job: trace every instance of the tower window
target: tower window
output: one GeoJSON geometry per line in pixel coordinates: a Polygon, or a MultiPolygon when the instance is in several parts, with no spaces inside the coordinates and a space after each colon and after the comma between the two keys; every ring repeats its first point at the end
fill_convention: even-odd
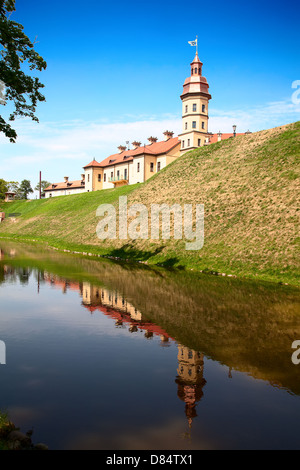
{"type": "Polygon", "coordinates": [[[202,122],[202,129],[205,129],[205,122],[202,122]]]}
{"type": "Polygon", "coordinates": [[[197,68],[195,68],[195,74],[197,74],[197,68]]]}
{"type": "Polygon", "coordinates": [[[192,128],[195,129],[196,127],[196,121],[193,121],[192,124],[192,128]]]}
{"type": "Polygon", "coordinates": [[[187,145],[189,148],[190,144],[190,139],[188,139],[187,145]]]}
{"type": "Polygon", "coordinates": [[[186,105],[185,108],[185,113],[189,112],[188,111],[188,105],[186,105]]]}
{"type": "Polygon", "coordinates": [[[197,104],[193,104],[193,112],[196,112],[197,110],[197,104]]]}
{"type": "Polygon", "coordinates": [[[160,171],[161,167],[161,162],[158,162],[157,165],[157,171],[160,171]]]}
{"type": "Polygon", "coordinates": [[[101,182],[101,174],[98,174],[98,182],[101,182]]]}
{"type": "Polygon", "coordinates": [[[154,163],[152,162],[150,162],[150,172],[153,172],[154,170],[154,163]]]}
{"type": "Polygon", "coordinates": [[[138,161],[137,166],[137,172],[140,172],[140,164],[138,161]]]}
{"type": "Polygon", "coordinates": [[[187,130],[188,123],[186,121],[185,124],[185,130],[187,130]]]}
{"type": "Polygon", "coordinates": [[[106,173],[104,173],[104,182],[106,182],[106,173]]]}
{"type": "Polygon", "coordinates": [[[183,139],[182,144],[182,148],[186,147],[185,146],[185,141],[183,139]]]}
{"type": "Polygon", "coordinates": [[[90,174],[88,174],[88,183],[90,180],[90,174]]]}
{"type": "Polygon", "coordinates": [[[198,147],[202,146],[201,145],[201,139],[198,139],[198,147]]]}
{"type": "Polygon", "coordinates": [[[205,110],[205,105],[202,105],[202,111],[204,114],[205,110]]]}
{"type": "Polygon", "coordinates": [[[111,179],[113,179],[113,172],[111,172],[111,179]]]}

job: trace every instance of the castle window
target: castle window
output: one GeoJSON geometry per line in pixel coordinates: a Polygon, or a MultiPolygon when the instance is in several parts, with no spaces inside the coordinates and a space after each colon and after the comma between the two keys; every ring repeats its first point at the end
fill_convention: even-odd
{"type": "Polygon", "coordinates": [[[152,162],[150,162],[150,172],[153,172],[154,170],[154,163],[152,162]]]}
{"type": "Polygon", "coordinates": [[[157,165],[157,171],[160,171],[161,167],[161,162],[158,162],[157,165]]]}
{"type": "Polygon", "coordinates": [[[125,169],[124,172],[124,179],[127,180],[127,169],[125,169]]]}
{"type": "Polygon", "coordinates": [[[198,139],[198,145],[200,148],[201,144],[201,139],[198,139]]]}
{"type": "Polygon", "coordinates": [[[189,123],[185,122],[185,131],[187,128],[188,124],[189,123]]]}
{"type": "Polygon", "coordinates": [[[197,74],[197,68],[195,68],[195,74],[197,74]]]}
{"type": "Polygon", "coordinates": [[[190,145],[190,139],[188,139],[187,144],[188,148],[190,145]]]}
{"type": "Polygon", "coordinates": [[[205,129],[205,122],[202,122],[202,129],[205,129]]]}
{"type": "Polygon", "coordinates": [[[202,111],[204,114],[205,110],[205,105],[202,105],[202,111]]]}
{"type": "Polygon", "coordinates": [[[106,173],[104,173],[104,182],[106,182],[106,173]]]}
{"type": "Polygon", "coordinates": [[[196,121],[193,121],[192,124],[192,128],[195,129],[196,127],[196,121]]]}
{"type": "Polygon", "coordinates": [[[98,182],[101,182],[101,174],[98,174],[98,182]]]}
{"type": "Polygon", "coordinates": [[[118,169],[117,174],[117,179],[119,180],[120,175],[120,171],[118,169]]]}
{"type": "Polygon", "coordinates": [[[113,172],[111,172],[111,179],[113,179],[113,172]]]}
{"type": "Polygon", "coordinates": [[[197,104],[193,104],[193,112],[196,112],[197,110],[197,104]]]}
{"type": "Polygon", "coordinates": [[[90,174],[88,174],[88,183],[90,180],[90,174]]]}
{"type": "Polygon", "coordinates": [[[182,148],[186,147],[185,146],[185,141],[183,139],[182,144],[182,148]]]}
{"type": "Polygon", "coordinates": [[[137,172],[140,172],[140,164],[138,161],[137,166],[137,172]]]}
{"type": "Polygon", "coordinates": [[[185,113],[189,112],[188,111],[188,105],[186,105],[185,108],[185,113]]]}

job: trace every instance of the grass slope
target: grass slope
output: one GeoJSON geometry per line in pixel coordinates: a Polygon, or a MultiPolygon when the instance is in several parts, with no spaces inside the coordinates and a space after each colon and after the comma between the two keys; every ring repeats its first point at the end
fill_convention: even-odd
{"type": "Polygon", "coordinates": [[[299,186],[300,122],[231,139],[188,152],[143,184],[116,189],[56,198],[49,200],[23,201],[0,205],[0,211],[22,213],[14,222],[8,217],[0,227],[0,236],[33,239],[46,242],[56,247],[133,259],[153,264],[194,269],[289,283],[299,285],[299,186]],[[128,206],[135,202],[144,203],[150,212],[151,203],[184,204],[205,204],[205,236],[204,247],[198,251],[185,251],[185,240],[112,240],[100,241],[97,237],[95,231],[99,219],[96,215],[96,209],[100,204],[111,203],[117,206],[120,195],[128,195],[128,206]]]}

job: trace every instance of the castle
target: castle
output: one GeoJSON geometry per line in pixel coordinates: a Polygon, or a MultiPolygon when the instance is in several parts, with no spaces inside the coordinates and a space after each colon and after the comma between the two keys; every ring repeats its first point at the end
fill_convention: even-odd
{"type": "Polygon", "coordinates": [[[84,171],[80,180],[70,182],[68,177],[64,177],[64,182],[51,184],[44,190],[46,199],[53,196],[66,195],[112,188],[130,184],[143,183],[152,176],[184,153],[193,149],[241,134],[213,134],[208,131],[208,105],[211,97],[207,80],[202,74],[202,68],[203,64],[200,60],[197,51],[195,57],[191,64],[191,71],[190,75],[183,84],[183,91],[180,97],[182,102],[182,131],[180,135],[174,138],[174,132],[168,131],[163,132],[164,140],[160,141],[155,137],[149,137],[147,146],[137,141],[132,142],[132,150],[121,144],[118,148],[119,152],[109,156],[100,162],[94,160],[83,167],[84,171]]]}

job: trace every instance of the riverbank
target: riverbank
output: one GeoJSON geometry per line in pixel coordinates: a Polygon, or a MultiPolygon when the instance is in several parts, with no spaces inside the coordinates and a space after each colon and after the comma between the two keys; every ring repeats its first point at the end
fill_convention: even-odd
{"type": "Polygon", "coordinates": [[[146,183],[109,190],[59,197],[45,200],[17,201],[10,203],[0,203],[0,210],[8,215],[0,227],[0,237],[45,244],[59,250],[127,260],[154,265],[219,274],[225,276],[234,276],[300,286],[299,265],[299,178],[300,122],[231,139],[189,152],[152,177],[146,183]],[[204,245],[201,250],[187,251],[185,246],[186,240],[140,239],[118,239],[118,231],[115,239],[99,240],[95,230],[99,221],[96,211],[100,204],[112,204],[118,213],[119,196],[127,196],[127,204],[142,203],[149,211],[151,204],[200,204],[204,204],[204,245]]]}

